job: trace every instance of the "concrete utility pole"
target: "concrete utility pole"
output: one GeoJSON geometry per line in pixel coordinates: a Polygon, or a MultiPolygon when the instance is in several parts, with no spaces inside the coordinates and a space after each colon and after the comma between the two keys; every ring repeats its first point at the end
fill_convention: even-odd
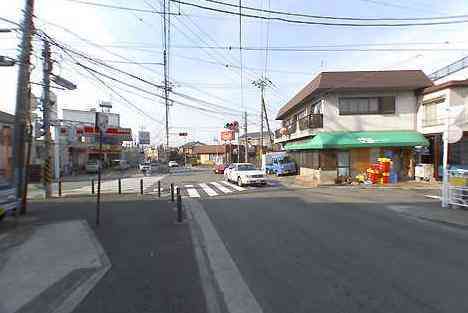
{"type": "Polygon", "coordinates": [[[24,19],[22,25],[22,38],[19,59],[19,66],[16,98],[15,121],[14,134],[13,157],[13,184],[17,189],[17,197],[21,198],[24,192],[25,166],[25,150],[27,123],[27,114],[30,103],[29,93],[30,75],[30,59],[32,48],[31,40],[34,30],[33,22],[34,0],[27,0],[24,11],[24,19]]]}
{"type": "Polygon", "coordinates": [[[265,88],[270,86],[273,84],[272,83],[269,79],[265,77],[262,77],[252,82],[256,87],[260,88],[261,92],[261,96],[260,111],[261,111],[260,118],[260,157],[264,156],[263,155],[263,151],[264,133],[263,129],[264,113],[264,109],[265,105],[264,102],[264,92],[265,88]]]}
{"type": "Polygon", "coordinates": [[[244,112],[244,127],[245,145],[245,162],[248,163],[248,139],[247,132],[248,134],[247,126],[248,128],[247,121],[247,112],[244,112]]]}
{"type": "Polygon", "coordinates": [[[167,28],[168,28],[166,16],[166,1],[168,0],[163,0],[163,38],[164,46],[163,51],[164,73],[164,88],[165,110],[165,120],[166,142],[166,155],[167,161],[169,158],[169,106],[169,102],[168,95],[169,97],[168,82],[168,75],[167,40],[167,28]]]}
{"type": "Polygon", "coordinates": [[[263,108],[265,120],[267,128],[269,140],[271,145],[273,145],[274,142],[272,137],[272,133],[270,128],[268,116],[266,108],[266,106],[264,98],[262,98],[263,108]]]}
{"type": "Polygon", "coordinates": [[[46,198],[50,198],[52,195],[52,177],[51,173],[52,159],[52,141],[50,127],[50,113],[51,109],[50,92],[50,76],[52,69],[52,63],[50,57],[50,44],[48,40],[44,39],[43,45],[43,92],[42,96],[43,106],[43,127],[45,132],[44,134],[45,152],[46,154],[44,162],[43,179],[45,190],[45,194],[46,198]]]}

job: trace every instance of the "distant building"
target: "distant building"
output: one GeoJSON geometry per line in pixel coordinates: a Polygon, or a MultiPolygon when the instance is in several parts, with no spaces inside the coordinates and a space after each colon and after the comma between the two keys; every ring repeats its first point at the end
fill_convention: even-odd
{"type": "Polygon", "coordinates": [[[199,141],[194,141],[183,144],[179,148],[179,152],[186,155],[189,158],[193,156],[193,151],[194,147],[201,146],[205,146],[206,144],[199,141]]]}
{"type": "Polygon", "coordinates": [[[4,112],[0,111],[0,179],[10,179],[12,175],[12,159],[13,129],[15,117],[14,115],[4,112]]]}
{"type": "MultiPolygon", "coordinates": [[[[67,174],[71,172],[78,172],[83,171],[87,161],[91,159],[99,159],[99,149],[98,138],[95,127],[96,110],[84,111],[78,110],[64,109],[61,124],[55,128],[55,137],[58,144],[56,150],[56,157],[59,169],[67,174]]],[[[116,113],[106,112],[99,113],[107,115],[109,121],[108,128],[103,137],[103,158],[105,166],[110,166],[114,160],[122,159],[122,142],[132,140],[132,133],[130,128],[124,128],[120,127],[120,115],[116,113]]]]}
{"type": "MultiPolygon", "coordinates": [[[[261,136],[261,132],[251,132],[247,134],[247,137],[249,145],[256,146],[260,146],[261,136]]],[[[264,132],[263,135],[263,146],[266,147],[271,147],[272,145],[270,139],[270,135],[273,140],[274,140],[274,134],[273,132],[269,134],[267,133],[269,132],[264,132]]],[[[240,144],[244,144],[245,137],[246,135],[244,134],[238,137],[238,139],[240,144]]]]}

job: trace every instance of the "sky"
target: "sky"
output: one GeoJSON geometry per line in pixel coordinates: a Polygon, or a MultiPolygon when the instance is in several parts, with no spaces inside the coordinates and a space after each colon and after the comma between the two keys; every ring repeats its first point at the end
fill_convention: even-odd
{"type": "MultiPolygon", "coordinates": [[[[205,10],[173,2],[171,8],[169,75],[174,93],[170,97],[176,101],[170,108],[169,121],[171,147],[192,140],[214,143],[225,123],[235,120],[242,121],[241,112],[247,111],[248,131],[258,131],[260,122],[260,91],[251,83],[264,75],[274,83],[264,92],[272,131],[280,125],[275,119],[278,109],[321,71],[358,70],[420,69],[428,74],[468,54],[467,24],[407,27],[347,27],[295,24],[242,17],[241,31],[242,47],[273,48],[323,46],[339,46],[347,48],[404,48],[412,51],[327,51],[311,52],[250,50],[242,49],[242,73],[240,69],[239,32],[239,17],[205,10]],[[188,137],[179,137],[179,132],[188,132],[188,137]]],[[[63,108],[88,110],[97,107],[100,101],[110,101],[113,105],[112,111],[121,114],[122,127],[131,127],[135,135],[140,130],[150,131],[153,144],[163,143],[165,110],[164,103],[161,90],[153,85],[160,85],[163,79],[163,67],[157,63],[162,63],[162,23],[160,14],[103,8],[65,0],[36,0],[34,26],[71,49],[101,60],[152,83],[150,85],[74,56],[75,60],[58,48],[53,46],[54,73],[74,82],[78,87],[75,91],[52,90],[57,95],[59,116],[63,108]],[[100,82],[87,70],[77,65],[77,61],[113,78],[138,87],[139,91],[103,76],[100,82]],[[152,64],[135,64],[117,63],[129,61],[152,64]]],[[[468,14],[468,3],[464,0],[435,1],[431,0],[339,0],[317,1],[243,0],[243,5],[252,7],[320,15],[374,18],[381,17],[427,17],[468,14]]],[[[18,67],[0,67],[0,110],[14,114],[17,75],[18,67]]],[[[89,0],[90,2],[144,9],[161,9],[160,0],[89,0]]],[[[17,58],[20,33],[0,33],[0,55],[17,58]]],[[[0,16],[21,23],[24,1],[20,0],[0,1],[0,16]]],[[[41,54],[42,42],[35,36],[34,45],[32,82],[39,83],[42,78],[41,54]]],[[[217,6],[203,0],[185,0],[207,6],[217,6]]],[[[33,85],[33,94],[41,96],[40,86],[33,85]]],[[[0,21],[0,28],[12,27],[8,23],[0,21]]],[[[239,3],[232,0],[222,2],[239,3]]]]}

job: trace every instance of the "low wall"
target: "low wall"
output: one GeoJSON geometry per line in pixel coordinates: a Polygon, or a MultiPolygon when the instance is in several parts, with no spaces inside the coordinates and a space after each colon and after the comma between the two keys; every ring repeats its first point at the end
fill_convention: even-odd
{"type": "Polygon", "coordinates": [[[313,186],[326,185],[335,184],[335,179],[337,178],[337,174],[336,170],[331,170],[313,169],[302,167],[300,167],[300,174],[296,177],[297,183],[304,185],[313,186]]]}

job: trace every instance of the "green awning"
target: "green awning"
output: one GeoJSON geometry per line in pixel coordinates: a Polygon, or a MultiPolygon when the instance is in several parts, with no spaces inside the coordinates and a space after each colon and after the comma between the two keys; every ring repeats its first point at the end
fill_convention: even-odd
{"type": "Polygon", "coordinates": [[[416,131],[356,131],[352,132],[340,131],[335,132],[321,132],[312,138],[305,142],[299,143],[289,143],[285,145],[285,150],[301,150],[316,149],[320,150],[325,149],[346,149],[355,148],[378,147],[403,147],[428,146],[429,144],[428,140],[420,133],[416,131]]]}

